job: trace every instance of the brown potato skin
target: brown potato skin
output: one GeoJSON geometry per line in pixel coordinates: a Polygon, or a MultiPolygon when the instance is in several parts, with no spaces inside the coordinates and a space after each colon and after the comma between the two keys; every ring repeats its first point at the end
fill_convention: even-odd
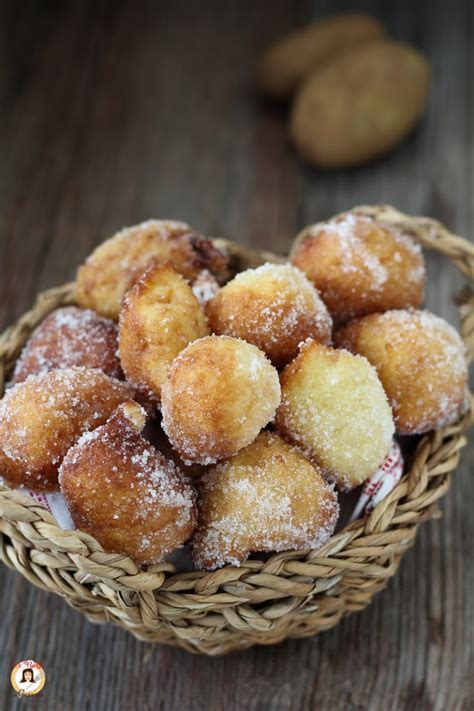
{"type": "Polygon", "coordinates": [[[255,345],[262,350],[277,368],[282,368],[298,354],[298,344],[310,337],[325,344],[331,342],[332,320],[324,303],[320,298],[314,286],[309,282],[301,271],[288,264],[282,265],[266,264],[258,268],[242,272],[224,286],[207,305],[207,312],[213,333],[228,335],[243,339],[255,345]]]}
{"type": "Polygon", "coordinates": [[[78,270],[76,288],[76,300],[81,307],[93,309],[100,314],[117,321],[123,296],[136,282],[150,266],[168,261],[172,263],[176,270],[192,282],[203,269],[208,269],[220,283],[228,278],[228,258],[214,246],[213,242],[183,223],[174,221],[151,220],[123,230],[99,245],[78,270]]]}
{"type": "Polygon", "coordinates": [[[119,329],[119,344],[120,360],[127,379],[159,400],[162,387],[173,359],[191,342],[209,334],[209,327],[203,310],[187,281],[168,262],[149,269],[125,296],[120,314],[119,329]]]}
{"type": "Polygon", "coordinates": [[[467,367],[464,356],[465,349],[459,334],[444,320],[428,312],[411,310],[413,311],[390,311],[383,314],[374,314],[352,322],[337,332],[336,339],[338,345],[365,356],[377,370],[392,407],[397,431],[401,434],[421,434],[451,422],[458,416],[464,407],[467,378],[467,367]]]}
{"type": "Polygon", "coordinates": [[[310,74],[316,71],[329,60],[353,45],[370,42],[384,33],[384,28],[378,20],[364,13],[340,13],[305,26],[290,33],[274,43],[264,52],[257,66],[257,84],[259,89],[270,98],[281,101],[288,100],[301,82],[310,74]]]}
{"type": "Polygon", "coordinates": [[[420,118],[425,106],[430,82],[430,69],[424,57],[412,46],[390,40],[380,40],[346,50],[311,76],[302,84],[295,97],[290,118],[290,138],[302,158],[319,168],[340,168],[362,164],[386,153],[400,142],[410,131],[420,118]]]}
{"type": "Polygon", "coordinates": [[[290,255],[292,264],[302,270],[319,291],[335,322],[339,324],[371,313],[411,307],[419,308],[423,301],[425,278],[425,271],[423,255],[418,245],[409,237],[368,217],[349,212],[340,215],[325,223],[309,226],[298,235],[290,255]]]}
{"type": "Polygon", "coordinates": [[[77,528],[95,537],[106,551],[128,555],[138,566],[161,561],[165,556],[180,547],[192,535],[197,517],[195,490],[180,474],[176,467],[144,439],[140,433],[145,421],[144,410],[134,402],[128,402],[117,408],[106,423],[82,439],[69,450],[61,465],[59,476],[61,491],[64,495],[74,523],[77,528]]]}
{"type": "Polygon", "coordinates": [[[244,341],[226,336],[208,336],[189,345],[173,361],[162,389],[162,419],[163,428],[180,457],[187,463],[210,464],[233,455],[253,441],[260,431],[273,417],[280,400],[280,388],[277,371],[259,349],[244,341]]]}
{"type": "Polygon", "coordinates": [[[36,491],[50,491],[58,488],[57,474],[59,466],[67,451],[83,433],[104,423],[111,413],[120,403],[133,397],[134,389],[131,385],[111,378],[98,369],[68,368],[55,370],[31,377],[9,389],[0,404],[0,473],[11,487],[24,486],[36,491]]]}
{"type": "Polygon", "coordinates": [[[59,368],[77,367],[98,368],[111,377],[122,379],[123,376],[118,355],[118,328],[111,320],[103,318],[91,310],[71,306],[57,309],[47,316],[35,329],[26,344],[16,364],[13,376],[11,380],[12,385],[22,382],[31,375],[35,375],[59,368]]]}
{"type": "Polygon", "coordinates": [[[304,458],[300,451],[274,433],[262,432],[255,441],[234,457],[210,469],[199,482],[199,521],[191,546],[196,568],[212,570],[226,564],[239,565],[253,552],[317,548],[324,544],[334,530],[339,510],[336,494],[324,480],[319,469],[304,458]]]}

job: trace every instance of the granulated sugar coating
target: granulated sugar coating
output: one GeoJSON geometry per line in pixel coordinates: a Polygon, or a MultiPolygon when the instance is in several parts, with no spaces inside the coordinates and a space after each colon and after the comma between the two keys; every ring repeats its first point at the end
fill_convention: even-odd
{"type": "Polygon", "coordinates": [[[276,416],[276,427],[282,434],[301,446],[307,456],[316,461],[341,489],[349,489],[358,485],[374,473],[383,461],[391,445],[394,428],[391,410],[376,371],[365,358],[353,355],[347,351],[331,349],[309,340],[302,346],[299,356],[287,366],[281,375],[282,400],[276,416]]]}
{"type": "Polygon", "coordinates": [[[162,425],[171,442],[183,460],[203,464],[211,464],[231,456],[252,442],[260,431],[273,417],[280,401],[280,387],[277,372],[261,350],[244,341],[226,336],[210,336],[191,343],[173,362],[162,390],[162,425]]]}
{"type": "Polygon", "coordinates": [[[220,283],[228,277],[228,261],[226,256],[215,247],[214,243],[182,222],[161,220],[150,220],[141,224],[124,229],[100,245],[96,249],[79,269],[77,275],[76,298],[79,305],[90,308],[117,321],[123,296],[152,264],[170,261],[178,272],[191,281],[204,269],[208,269],[220,283]]]}
{"type": "Polygon", "coordinates": [[[168,263],[150,268],[125,296],[120,314],[119,338],[121,364],[128,379],[143,390],[148,391],[159,400],[161,396],[161,389],[169,368],[174,358],[191,342],[209,334],[209,327],[202,308],[187,281],[168,263]]]}
{"type": "Polygon", "coordinates": [[[274,433],[262,432],[254,442],[230,460],[210,469],[200,482],[200,510],[198,527],[192,542],[193,559],[197,568],[213,570],[226,564],[239,565],[246,560],[251,552],[295,550],[310,548],[316,549],[323,545],[334,531],[339,511],[336,493],[323,479],[319,470],[303,457],[299,451],[274,433]]]}
{"type": "Polygon", "coordinates": [[[419,434],[444,426],[455,420],[464,406],[467,377],[467,367],[465,359],[465,347],[460,336],[453,327],[440,317],[426,311],[400,310],[369,316],[351,323],[337,334],[337,340],[340,345],[365,356],[376,368],[393,409],[397,431],[404,434],[419,434]]]}
{"type": "Polygon", "coordinates": [[[57,309],[47,316],[33,332],[25,346],[16,364],[11,384],[22,382],[29,376],[47,372],[54,369],[78,366],[99,369],[112,377],[118,378],[123,377],[117,352],[118,346],[118,334],[116,325],[110,320],[102,317],[93,311],[70,306],[57,309]]]}
{"type": "Polygon", "coordinates": [[[305,273],[318,289],[335,322],[340,323],[375,312],[412,307],[419,308],[423,299],[425,273],[424,262],[421,249],[410,237],[391,227],[379,224],[372,218],[348,212],[324,224],[309,226],[304,230],[292,250],[291,261],[305,273]]]}
{"type": "Polygon", "coordinates": [[[196,494],[192,485],[186,481],[174,464],[148,443],[140,434],[145,422],[145,414],[139,404],[128,402],[119,406],[106,423],[92,432],[85,434],[67,454],[60,468],[59,481],[76,527],[94,536],[106,551],[128,555],[138,564],[150,564],[159,561],[182,545],[192,535],[197,519],[196,494]]]}
{"type": "Polygon", "coordinates": [[[134,389],[131,385],[111,378],[99,370],[76,367],[51,371],[45,374],[33,376],[11,388],[0,402],[0,472],[12,487],[23,485],[36,491],[53,490],[58,487],[57,476],[58,467],[67,451],[83,433],[104,423],[114,409],[122,402],[134,397],[134,389]]]}
{"type": "Polygon", "coordinates": [[[206,309],[208,302],[215,297],[219,290],[219,285],[215,277],[207,270],[203,270],[198,275],[192,284],[192,290],[199,303],[206,309]]]}
{"type": "Polygon", "coordinates": [[[325,305],[319,296],[315,288],[301,271],[289,264],[280,265],[267,263],[255,269],[250,269],[240,273],[223,287],[214,299],[207,304],[207,311],[211,328],[216,333],[239,337],[255,345],[263,350],[276,367],[283,367],[297,355],[299,343],[309,337],[327,345],[331,340],[332,320],[325,305]]]}

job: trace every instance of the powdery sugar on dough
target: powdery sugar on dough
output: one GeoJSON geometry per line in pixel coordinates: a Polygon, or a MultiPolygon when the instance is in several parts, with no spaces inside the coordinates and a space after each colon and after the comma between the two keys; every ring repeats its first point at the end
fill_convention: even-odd
{"type": "Polygon", "coordinates": [[[197,463],[208,465],[232,455],[253,441],[261,429],[273,418],[280,399],[280,386],[277,372],[262,352],[254,346],[242,340],[225,336],[210,336],[195,341],[186,348],[174,359],[162,390],[162,427],[185,464],[197,463]]]}
{"type": "Polygon", "coordinates": [[[458,417],[465,403],[463,392],[467,378],[466,351],[464,343],[455,329],[443,319],[427,311],[403,310],[393,310],[360,321],[348,326],[348,331],[361,331],[364,343],[360,350],[377,367],[390,399],[400,431],[415,429],[419,433],[448,425],[458,417]]]}
{"type": "Polygon", "coordinates": [[[57,368],[84,367],[97,368],[102,370],[112,377],[121,377],[120,363],[117,355],[118,341],[117,327],[112,321],[100,316],[92,310],[71,306],[57,309],[47,316],[33,332],[16,363],[12,383],[22,382],[30,375],[42,374],[57,368]]]}
{"type": "MultiPolygon", "coordinates": [[[[126,553],[139,562],[156,562],[180,547],[190,535],[194,526],[196,494],[191,484],[182,474],[173,462],[167,459],[141,436],[137,423],[128,416],[125,407],[120,406],[106,424],[83,436],[67,454],[61,467],[59,478],[62,490],[71,508],[73,519],[78,527],[95,535],[106,549],[126,553]]],[[[145,412],[140,408],[143,418],[145,412]]]]}
{"type": "Polygon", "coordinates": [[[341,489],[348,489],[358,485],[374,472],[384,459],[390,447],[394,431],[394,425],[387,399],[375,369],[366,358],[355,356],[347,351],[325,348],[308,339],[302,347],[298,359],[289,366],[282,376],[282,400],[276,419],[278,429],[301,447],[308,458],[314,459],[341,489]]]}
{"type": "Polygon", "coordinates": [[[216,332],[244,339],[262,349],[277,367],[282,366],[296,355],[297,342],[308,335],[327,344],[331,339],[332,320],[326,307],[314,286],[300,270],[290,264],[278,264],[266,263],[256,268],[247,270],[238,274],[219,291],[215,299],[210,302],[208,311],[211,324],[216,332]]]}
{"type": "Polygon", "coordinates": [[[321,547],[333,533],[339,512],[336,494],[296,449],[286,444],[276,435],[265,433],[242,453],[244,463],[240,464],[240,455],[211,469],[201,480],[201,512],[200,523],[193,544],[193,556],[198,568],[214,569],[227,564],[240,565],[251,552],[288,550],[321,547]],[[252,463],[245,461],[253,451],[257,452],[252,463]],[[262,439],[268,442],[259,455],[262,439]]]}
{"type": "Polygon", "coordinates": [[[81,434],[102,424],[111,412],[120,402],[133,396],[135,390],[130,385],[114,379],[95,369],[75,367],[51,371],[44,374],[30,376],[23,382],[9,389],[0,403],[0,460],[5,457],[4,466],[14,466],[15,476],[22,479],[18,482],[29,485],[36,484],[40,488],[54,485],[53,469],[59,465],[69,446],[75,443],[81,434]]]}

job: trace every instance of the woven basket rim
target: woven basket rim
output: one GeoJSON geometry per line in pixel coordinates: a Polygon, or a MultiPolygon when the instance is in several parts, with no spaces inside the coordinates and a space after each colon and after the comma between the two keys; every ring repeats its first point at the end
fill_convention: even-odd
{"type": "MultiPolygon", "coordinates": [[[[187,595],[186,591],[207,593],[210,606],[234,586],[237,596],[239,579],[245,589],[245,581],[258,577],[260,585],[276,586],[271,598],[285,598],[290,594],[284,586],[279,590],[276,578],[300,582],[301,594],[305,594],[304,580],[316,573],[334,582],[339,575],[338,564],[345,561],[344,555],[355,555],[358,545],[369,546],[374,537],[397,538],[402,546],[402,533],[417,527],[419,522],[434,515],[437,500],[447,491],[446,477],[457,465],[460,450],[465,444],[464,431],[471,424],[474,398],[469,392],[469,410],[456,424],[427,434],[420,439],[410,466],[395,489],[377,505],[368,517],[356,520],[334,534],[324,546],[316,550],[293,551],[271,554],[267,560],[247,560],[238,568],[227,566],[212,572],[203,571],[177,572],[173,563],[165,562],[142,568],[137,566],[125,555],[106,553],[93,537],[80,531],[66,531],[59,527],[51,514],[28,496],[5,485],[0,485],[0,522],[17,530],[34,522],[39,532],[32,547],[40,551],[46,550],[52,540],[56,549],[65,551],[76,563],[83,576],[102,577],[132,591],[187,595]],[[412,515],[407,501],[420,503],[422,514],[412,515]],[[430,477],[439,482],[438,489],[429,489],[427,482],[430,477]],[[427,472],[428,465],[434,467],[427,472]]],[[[474,275],[474,245],[449,231],[437,221],[430,218],[407,216],[388,205],[356,207],[353,211],[370,216],[382,223],[403,229],[425,247],[440,252],[449,258],[464,275],[470,278],[474,275]]],[[[0,336],[0,391],[3,391],[3,382],[27,337],[35,326],[52,310],[58,306],[74,303],[74,282],[42,292],[38,297],[35,306],[0,336]]],[[[467,287],[460,298],[461,331],[465,342],[469,361],[474,356],[474,292],[467,287]]],[[[283,257],[242,246],[224,239],[216,239],[218,245],[227,251],[231,258],[243,258],[247,266],[256,266],[263,261],[286,261],[283,257]]],[[[375,565],[373,575],[385,576],[380,567],[375,565]]]]}

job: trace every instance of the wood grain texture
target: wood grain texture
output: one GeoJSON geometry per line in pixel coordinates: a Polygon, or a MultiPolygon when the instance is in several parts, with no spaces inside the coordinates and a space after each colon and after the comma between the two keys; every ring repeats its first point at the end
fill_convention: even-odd
{"type": "MultiPolygon", "coordinates": [[[[284,253],[300,227],[358,203],[389,202],[409,213],[434,215],[460,234],[473,235],[473,11],[470,2],[392,3],[293,2],[281,0],[236,3],[220,1],[39,3],[11,1],[0,6],[0,88],[0,326],[5,326],[30,305],[37,291],[73,277],[75,266],[99,241],[123,225],[154,216],[182,218],[204,231],[284,253]],[[375,12],[398,38],[415,42],[430,57],[434,78],[429,108],[421,125],[397,151],[368,167],[322,174],[300,163],[286,141],[285,110],[270,107],[253,94],[252,71],[260,49],[270,40],[313,16],[355,6],[375,12]]],[[[452,487],[442,504],[443,519],[422,526],[415,547],[404,557],[400,572],[368,610],[344,620],[336,629],[308,641],[289,641],[277,647],[256,649],[218,659],[198,658],[177,650],[140,643],[115,627],[90,625],[59,598],[40,592],[4,567],[0,568],[0,710],[33,707],[43,710],[192,709],[337,710],[468,710],[474,708],[472,680],[474,570],[473,566],[472,465],[474,450],[472,442],[452,487]],[[30,656],[44,663],[48,679],[42,697],[25,703],[15,699],[8,678],[13,664],[30,656]]],[[[463,280],[439,258],[430,254],[427,305],[455,323],[454,296],[463,280]]]]}

